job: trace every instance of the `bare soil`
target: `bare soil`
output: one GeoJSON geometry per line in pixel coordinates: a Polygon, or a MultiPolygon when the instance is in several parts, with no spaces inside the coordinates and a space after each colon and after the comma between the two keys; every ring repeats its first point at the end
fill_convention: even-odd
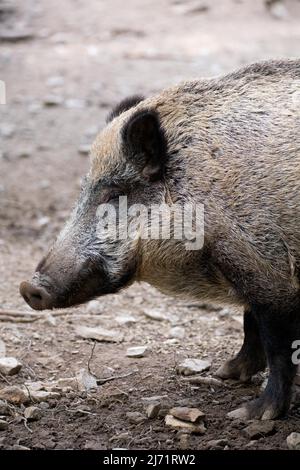
{"type": "MultiPolygon", "coordinates": [[[[80,179],[88,168],[88,157],[79,153],[80,146],[90,144],[111,106],[127,95],[141,93],[148,95],[180,80],[223,73],[246,63],[266,58],[298,56],[300,40],[300,2],[296,0],[283,2],[285,14],[275,17],[261,0],[188,1],[174,0],[130,0],[126,2],[118,0],[65,0],[12,2],[0,0],[0,79],[6,82],[7,104],[0,107],[0,309],[28,310],[18,292],[19,282],[29,277],[63,224],[78,192],[80,179]]],[[[6,344],[8,356],[14,356],[22,361],[23,367],[18,375],[0,378],[0,388],[37,380],[45,381],[74,376],[80,369],[89,367],[98,378],[131,374],[105,383],[92,392],[69,392],[43,406],[41,419],[26,424],[23,419],[24,407],[14,407],[7,430],[0,431],[0,449],[21,445],[33,449],[149,449],[208,448],[211,439],[226,439],[229,449],[286,449],[286,437],[293,431],[299,431],[299,408],[293,406],[287,419],[277,421],[274,435],[251,441],[243,432],[245,424],[226,419],[226,413],[258,394],[263,376],[246,385],[232,383],[220,388],[190,385],[176,373],[176,364],[186,357],[212,358],[212,368],[203,375],[211,376],[221,363],[237,351],[242,341],[241,312],[179,301],[162,295],[148,285],[135,285],[126,291],[99,300],[96,312],[85,306],[69,309],[53,319],[46,313],[39,319],[27,323],[0,318],[0,337],[6,344]],[[204,411],[207,430],[203,436],[188,436],[188,444],[184,444],[181,434],[166,427],[163,416],[170,407],[182,405],[195,406],[204,411]],[[78,338],[74,329],[80,325],[101,326],[121,332],[124,338],[120,343],[97,342],[92,355],[93,341],[78,338]],[[160,415],[153,419],[146,418],[143,398],[155,395],[163,396],[160,415]],[[132,359],[126,356],[127,347],[147,344],[149,352],[144,358],[132,359]],[[145,415],[145,421],[133,425],[125,413],[137,411],[145,415]],[[147,309],[168,315],[166,319],[154,320],[146,316],[147,309]],[[171,338],[173,326],[183,326],[184,339],[171,338]],[[120,325],[118,318],[129,314],[137,320],[129,325],[120,325]]]]}

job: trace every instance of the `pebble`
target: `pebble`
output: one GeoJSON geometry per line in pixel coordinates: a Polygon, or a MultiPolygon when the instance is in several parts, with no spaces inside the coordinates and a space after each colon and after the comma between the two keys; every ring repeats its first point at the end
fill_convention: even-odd
{"type": "Polygon", "coordinates": [[[52,76],[48,78],[46,82],[46,85],[50,87],[55,87],[64,85],[64,77],[62,76],[52,76]]]}
{"type": "Polygon", "coordinates": [[[207,446],[205,446],[209,449],[218,450],[224,449],[223,448],[228,445],[228,441],[225,439],[218,439],[214,440],[211,440],[207,442],[207,446]]]}
{"type": "Polygon", "coordinates": [[[85,369],[81,369],[76,375],[78,386],[79,391],[88,391],[92,389],[96,389],[97,387],[97,383],[96,378],[92,375],[85,369]]]}
{"type": "Polygon", "coordinates": [[[169,414],[181,420],[186,421],[193,423],[200,422],[198,421],[203,420],[203,419],[205,415],[202,411],[197,408],[181,407],[173,407],[169,412],[169,414]]]}
{"type": "Polygon", "coordinates": [[[92,327],[78,326],[75,330],[77,335],[83,338],[88,339],[94,339],[100,342],[121,342],[123,339],[123,334],[122,336],[119,332],[112,330],[107,330],[101,327],[92,327]]]}
{"type": "MultiPolygon", "coordinates": [[[[90,150],[91,148],[90,144],[81,144],[78,148],[78,153],[81,155],[85,155],[85,156],[90,154],[90,150]]],[[[95,301],[90,301],[93,302],[95,301]]],[[[97,302],[96,300],[95,302],[97,302]]]]}
{"type": "Polygon", "coordinates": [[[25,450],[30,450],[30,448],[22,445],[16,444],[15,443],[12,447],[12,450],[22,451],[25,450]]]}
{"type": "Polygon", "coordinates": [[[274,433],[275,431],[275,424],[274,422],[270,420],[260,421],[257,420],[252,423],[243,430],[243,433],[252,440],[254,439],[258,439],[262,437],[267,436],[274,433]]]}
{"type": "Polygon", "coordinates": [[[0,126],[0,136],[5,138],[9,138],[13,136],[15,133],[16,128],[15,125],[7,123],[2,123],[0,126]]]}
{"type": "Polygon", "coordinates": [[[177,367],[177,371],[179,374],[186,375],[186,376],[203,372],[207,370],[211,367],[211,362],[212,361],[189,358],[182,361],[184,362],[179,363],[177,367]]]}
{"type": "Polygon", "coordinates": [[[6,353],[6,346],[3,340],[0,337],[0,358],[3,357],[5,357],[6,353]]]}
{"type": "Polygon", "coordinates": [[[97,300],[92,300],[88,302],[86,306],[86,312],[89,313],[94,314],[98,314],[102,313],[102,304],[97,300]]]}
{"type": "Polygon", "coordinates": [[[147,347],[145,346],[138,346],[134,347],[131,347],[127,349],[126,355],[127,357],[138,358],[144,357],[147,351],[147,347]]]}
{"type": "Polygon", "coordinates": [[[183,339],[185,336],[185,329],[182,327],[177,326],[170,329],[168,336],[171,338],[183,339]]]}
{"type": "Polygon", "coordinates": [[[161,408],[161,407],[160,403],[151,403],[153,404],[149,404],[146,409],[146,416],[151,419],[156,418],[158,415],[161,408]]]}
{"type": "Polygon", "coordinates": [[[20,387],[16,386],[7,386],[0,390],[0,400],[6,400],[10,403],[17,405],[23,404],[29,401],[28,393],[25,393],[20,387]]]}
{"type": "Polygon", "coordinates": [[[129,325],[137,322],[136,318],[130,315],[120,315],[115,318],[115,321],[120,325],[129,325]]]}
{"type": "Polygon", "coordinates": [[[85,100],[72,98],[71,99],[67,99],[65,102],[65,107],[69,109],[83,109],[86,105],[86,104],[85,100]]]}
{"type": "Polygon", "coordinates": [[[186,450],[190,448],[190,438],[189,434],[183,433],[179,435],[179,446],[180,450],[186,450]]]}
{"type": "Polygon", "coordinates": [[[62,105],[63,101],[63,99],[61,96],[55,95],[47,95],[44,99],[43,104],[47,107],[53,107],[62,105]]]}
{"type": "Polygon", "coordinates": [[[288,448],[291,450],[300,450],[300,433],[296,432],[292,432],[286,439],[288,448]]]}
{"type": "Polygon", "coordinates": [[[144,309],[143,313],[149,318],[154,320],[161,321],[166,320],[170,320],[169,316],[166,313],[159,310],[150,309],[148,308],[149,309],[144,309]]]}
{"type": "Polygon", "coordinates": [[[33,152],[32,149],[22,149],[21,151],[16,154],[16,158],[19,159],[26,159],[31,157],[33,152]]]}
{"type": "Polygon", "coordinates": [[[168,399],[168,395],[155,395],[157,396],[143,397],[141,399],[143,403],[148,403],[150,404],[163,401],[167,399],[168,399]]]}
{"type": "Polygon", "coordinates": [[[288,19],[289,15],[289,13],[285,5],[281,2],[275,2],[273,3],[272,3],[270,7],[269,7],[271,15],[275,18],[279,20],[284,20],[288,19]]]}
{"type": "Polygon", "coordinates": [[[10,409],[6,402],[2,400],[0,400],[0,415],[9,415],[11,414],[10,409]]]}
{"type": "Polygon", "coordinates": [[[169,414],[165,416],[165,423],[166,425],[178,430],[184,430],[191,433],[198,434],[204,434],[206,430],[206,429],[203,422],[196,424],[185,421],[180,420],[169,414]]]}
{"type": "Polygon", "coordinates": [[[56,392],[40,390],[36,391],[30,391],[30,394],[33,401],[38,401],[36,402],[44,401],[48,399],[55,399],[60,398],[60,393],[56,392]]]}
{"type": "Polygon", "coordinates": [[[25,418],[29,421],[35,421],[41,418],[42,414],[41,410],[37,407],[33,406],[29,406],[31,407],[26,408],[24,412],[24,414],[25,418]]]}
{"type": "Polygon", "coordinates": [[[0,419],[0,431],[2,430],[6,430],[8,427],[8,423],[4,420],[0,419]]]}
{"type": "Polygon", "coordinates": [[[127,411],[126,416],[131,424],[139,424],[145,421],[145,416],[141,414],[143,413],[137,412],[128,412],[127,411]]]}

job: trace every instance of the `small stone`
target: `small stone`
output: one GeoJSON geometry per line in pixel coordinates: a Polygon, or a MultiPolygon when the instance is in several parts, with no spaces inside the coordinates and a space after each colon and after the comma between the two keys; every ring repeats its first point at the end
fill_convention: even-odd
{"type": "Polygon", "coordinates": [[[144,309],[143,313],[149,318],[154,320],[161,321],[166,320],[170,320],[169,316],[166,313],[159,310],[150,309],[148,308],[149,309],[144,309]]]}
{"type": "Polygon", "coordinates": [[[6,430],[8,427],[8,423],[4,420],[0,419],[0,431],[2,430],[6,430]]]}
{"type": "Polygon", "coordinates": [[[11,449],[14,450],[21,451],[30,450],[30,448],[22,445],[16,444],[14,444],[11,449]]]}
{"type": "Polygon", "coordinates": [[[243,421],[246,421],[248,418],[248,414],[246,408],[242,407],[239,408],[227,413],[227,417],[231,419],[235,419],[243,421]]]}
{"type": "Polygon", "coordinates": [[[262,437],[267,436],[274,433],[275,431],[275,424],[273,421],[269,420],[264,420],[266,421],[255,421],[248,426],[243,430],[244,434],[252,440],[254,439],[258,439],[262,437]]]}
{"type": "Polygon", "coordinates": [[[78,326],[75,331],[76,331],[77,335],[83,338],[88,339],[94,339],[100,342],[121,342],[123,339],[123,334],[122,336],[119,332],[112,330],[107,330],[101,327],[92,327],[78,326]]]}
{"type": "Polygon", "coordinates": [[[170,329],[168,336],[171,338],[183,339],[185,335],[185,329],[182,327],[177,326],[170,329]]]}
{"type": "Polygon", "coordinates": [[[3,340],[0,337],[0,358],[3,357],[7,356],[6,355],[6,346],[3,340]]]}
{"type": "Polygon", "coordinates": [[[57,95],[47,95],[44,99],[44,101],[43,102],[46,107],[53,107],[62,105],[63,101],[62,97],[57,95]]]}
{"type": "Polygon", "coordinates": [[[39,408],[34,406],[29,406],[31,407],[26,408],[24,412],[24,414],[25,418],[29,421],[35,421],[41,418],[42,414],[40,409],[39,408]]]}
{"type": "Polygon", "coordinates": [[[280,20],[284,20],[288,19],[289,15],[289,13],[285,5],[280,1],[281,2],[274,2],[270,7],[270,12],[272,16],[276,19],[280,20]]]}
{"type": "Polygon", "coordinates": [[[134,347],[131,347],[127,349],[126,355],[127,357],[138,358],[144,357],[147,351],[147,347],[145,346],[138,346],[134,347]]]}
{"type": "Polygon", "coordinates": [[[230,315],[231,311],[229,308],[226,307],[222,309],[218,312],[218,316],[222,318],[227,317],[230,315]]]}
{"type": "Polygon", "coordinates": [[[291,450],[300,450],[300,433],[296,432],[292,432],[286,439],[288,448],[291,450]]]}
{"type": "Polygon", "coordinates": [[[26,159],[31,157],[32,155],[32,149],[23,149],[15,155],[19,159],[26,159]]]}
{"type": "Polygon", "coordinates": [[[98,314],[102,313],[102,304],[97,300],[92,300],[88,302],[86,306],[86,312],[92,314],[98,314]]]}
{"type": "Polygon", "coordinates": [[[5,138],[9,138],[13,136],[15,133],[16,128],[14,124],[4,123],[3,122],[0,126],[0,136],[5,138]]]}
{"type": "Polygon", "coordinates": [[[161,407],[160,403],[151,403],[153,404],[149,404],[146,409],[146,414],[148,418],[152,419],[157,417],[159,413],[161,407]]]}
{"type": "Polygon", "coordinates": [[[180,450],[186,450],[190,448],[190,438],[189,434],[183,433],[179,435],[179,446],[180,450]]]}
{"type": "Polygon", "coordinates": [[[206,429],[203,422],[199,423],[201,424],[196,424],[185,421],[180,420],[171,415],[166,415],[165,420],[166,425],[171,427],[177,430],[184,430],[191,433],[198,434],[204,434],[206,430],[206,429]]]}
{"type": "Polygon", "coordinates": [[[64,77],[62,76],[52,76],[48,78],[46,82],[47,86],[51,87],[55,87],[62,86],[64,83],[64,77]]]}
{"type": "Polygon", "coordinates": [[[168,412],[173,416],[181,420],[190,422],[194,423],[198,422],[203,419],[205,415],[202,411],[197,408],[181,407],[174,407],[168,412]]]}
{"type": "Polygon", "coordinates": [[[32,400],[37,402],[44,401],[50,399],[56,399],[60,398],[60,394],[57,392],[47,391],[41,390],[37,390],[39,391],[30,391],[30,393],[32,400]]]}
{"type": "Polygon", "coordinates": [[[6,402],[2,400],[0,400],[0,414],[1,416],[5,415],[9,415],[11,414],[10,409],[6,402]]]}
{"type": "MultiPolygon", "coordinates": [[[[91,146],[89,145],[91,144],[81,144],[78,148],[78,153],[81,155],[89,155],[91,146]]],[[[90,301],[93,302],[95,301],[90,301]]],[[[95,302],[97,302],[96,300],[95,302]]]]}
{"type": "Polygon", "coordinates": [[[148,403],[150,404],[163,401],[167,399],[168,399],[168,395],[156,395],[158,396],[142,397],[141,399],[143,403],[148,404],[148,403]]]}
{"type": "Polygon", "coordinates": [[[126,416],[131,424],[139,424],[145,421],[145,416],[143,415],[139,412],[128,412],[127,411],[126,416]]]}
{"type": "Polygon", "coordinates": [[[65,104],[66,108],[71,109],[81,109],[85,107],[86,105],[85,101],[81,99],[70,98],[72,99],[66,99],[65,104]]]}
{"type": "Polygon", "coordinates": [[[211,367],[211,362],[212,361],[189,358],[190,359],[186,359],[177,366],[177,372],[180,374],[187,375],[185,376],[203,372],[207,370],[211,367]]]}
{"type": "Polygon", "coordinates": [[[87,369],[81,369],[76,375],[78,386],[79,391],[88,391],[92,389],[96,389],[97,387],[97,383],[96,378],[89,373],[87,369]]]}
{"type": "Polygon", "coordinates": [[[212,440],[208,441],[206,447],[209,449],[216,450],[220,450],[224,448],[224,447],[228,445],[228,441],[225,439],[215,439],[217,440],[212,440]]]}
{"type": "Polygon", "coordinates": [[[115,318],[116,322],[120,325],[129,325],[137,322],[136,318],[130,315],[120,315],[115,318]]]}
{"type": "Polygon", "coordinates": [[[38,228],[42,228],[48,225],[50,221],[50,218],[46,216],[42,216],[44,217],[41,217],[37,220],[36,225],[38,228]]]}
{"type": "Polygon", "coordinates": [[[25,403],[29,401],[29,399],[28,394],[23,391],[20,387],[16,386],[7,386],[0,390],[0,399],[5,400],[16,405],[24,404],[25,403]]]}
{"type": "Polygon", "coordinates": [[[56,319],[51,313],[47,313],[44,318],[44,322],[48,325],[52,326],[56,326],[57,323],[56,319]]]}

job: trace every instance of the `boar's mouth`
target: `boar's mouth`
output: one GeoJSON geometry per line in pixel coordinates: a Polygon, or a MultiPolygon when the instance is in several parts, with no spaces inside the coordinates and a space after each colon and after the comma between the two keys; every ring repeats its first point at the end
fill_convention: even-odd
{"type": "Polygon", "coordinates": [[[131,266],[116,279],[111,279],[104,269],[99,265],[95,267],[90,265],[85,268],[71,280],[65,280],[61,278],[55,281],[52,275],[51,279],[47,274],[37,271],[30,282],[25,281],[20,284],[20,293],[29,306],[36,310],[41,310],[59,308],[66,308],[84,303],[96,297],[117,292],[122,288],[126,286],[132,281],[135,271],[135,267],[131,266]]]}

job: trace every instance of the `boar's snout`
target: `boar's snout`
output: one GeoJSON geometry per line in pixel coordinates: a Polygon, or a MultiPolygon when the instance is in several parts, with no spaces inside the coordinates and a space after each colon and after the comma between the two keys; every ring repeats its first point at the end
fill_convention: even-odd
{"type": "Polygon", "coordinates": [[[20,288],[20,294],[23,296],[24,300],[28,303],[30,307],[36,310],[42,310],[52,308],[51,296],[44,287],[35,285],[32,283],[26,281],[21,283],[20,288]]]}

